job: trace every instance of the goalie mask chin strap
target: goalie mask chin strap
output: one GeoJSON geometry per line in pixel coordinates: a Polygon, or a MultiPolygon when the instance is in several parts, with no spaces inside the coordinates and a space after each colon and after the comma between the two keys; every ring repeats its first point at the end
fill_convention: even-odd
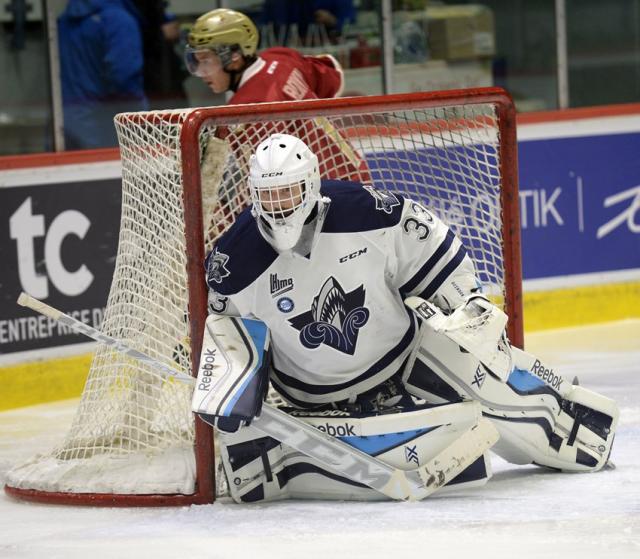
{"type": "Polygon", "coordinates": [[[300,238],[293,251],[302,256],[308,257],[313,249],[318,239],[331,202],[329,198],[324,197],[314,205],[310,214],[307,218],[301,232],[300,238]]]}

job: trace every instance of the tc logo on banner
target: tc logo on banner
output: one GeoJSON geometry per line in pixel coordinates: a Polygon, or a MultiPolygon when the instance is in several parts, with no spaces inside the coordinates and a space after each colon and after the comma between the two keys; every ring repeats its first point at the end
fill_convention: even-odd
{"type": "Polygon", "coordinates": [[[84,263],[77,270],[71,271],[66,268],[61,257],[62,242],[71,234],[83,240],[92,223],[83,213],[72,209],[64,211],[55,217],[45,232],[45,215],[34,214],[32,210],[32,200],[29,196],[9,219],[10,237],[16,241],[19,280],[23,290],[37,298],[46,299],[49,294],[49,279],[62,294],[69,296],[75,296],[84,292],[92,283],[94,276],[84,263]],[[38,237],[45,237],[44,248],[44,258],[48,276],[38,274],[36,268],[36,257],[33,240],[38,237]]]}

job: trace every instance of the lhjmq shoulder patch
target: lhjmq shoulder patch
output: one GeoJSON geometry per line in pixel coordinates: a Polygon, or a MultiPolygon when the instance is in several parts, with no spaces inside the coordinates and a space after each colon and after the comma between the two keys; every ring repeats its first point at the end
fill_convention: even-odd
{"type": "Polygon", "coordinates": [[[207,273],[207,281],[209,284],[214,283],[221,284],[222,280],[230,275],[230,271],[225,267],[229,260],[229,256],[218,251],[216,247],[213,254],[210,255],[207,273]]]}
{"type": "Polygon", "coordinates": [[[392,192],[375,189],[372,185],[365,184],[363,187],[367,192],[369,192],[376,202],[376,210],[381,210],[388,214],[392,213],[393,208],[401,204],[396,195],[392,192]]]}

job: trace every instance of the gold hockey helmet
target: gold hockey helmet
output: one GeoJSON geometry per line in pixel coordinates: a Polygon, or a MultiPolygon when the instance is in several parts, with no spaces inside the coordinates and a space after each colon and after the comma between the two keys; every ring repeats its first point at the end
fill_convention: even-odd
{"type": "Polygon", "coordinates": [[[241,51],[244,56],[255,56],[258,44],[258,32],[256,27],[249,17],[239,12],[228,9],[216,9],[202,15],[197,19],[188,36],[188,44],[193,49],[211,49],[216,50],[221,47],[227,47],[235,45],[239,45],[241,51]]]}

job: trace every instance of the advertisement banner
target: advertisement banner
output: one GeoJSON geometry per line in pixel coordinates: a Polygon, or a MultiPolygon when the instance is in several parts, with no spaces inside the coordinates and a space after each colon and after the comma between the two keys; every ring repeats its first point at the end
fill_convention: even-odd
{"type": "Polygon", "coordinates": [[[626,133],[594,136],[524,141],[519,142],[520,207],[524,280],[570,275],[634,269],[640,269],[640,133],[626,133]]]}
{"type": "Polygon", "coordinates": [[[0,259],[2,266],[0,273],[0,356],[23,351],[87,342],[85,337],[70,333],[67,328],[16,303],[19,293],[24,291],[92,326],[100,327],[114,269],[119,232],[121,188],[119,179],[110,178],[83,182],[64,182],[0,188],[0,259]]]}

